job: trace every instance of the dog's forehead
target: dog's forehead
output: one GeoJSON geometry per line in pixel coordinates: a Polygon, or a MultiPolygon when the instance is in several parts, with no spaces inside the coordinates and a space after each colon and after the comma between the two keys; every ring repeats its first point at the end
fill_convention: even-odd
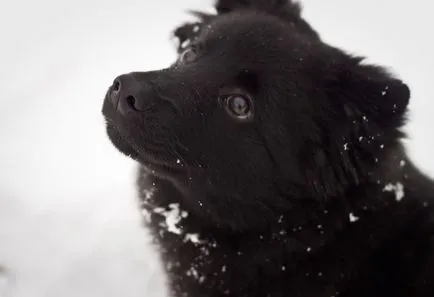
{"type": "Polygon", "coordinates": [[[290,63],[302,53],[310,51],[308,44],[311,38],[303,33],[298,31],[297,27],[288,22],[274,16],[259,12],[245,11],[247,12],[236,12],[225,15],[215,17],[212,21],[205,25],[197,40],[205,44],[206,51],[215,53],[214,58],[221,59],[225,59],[223,63],[227,66],[233,64],[239,66],[264,70],[264,68],[275,68],[277,63],[290,63]]]}
{"type": "Polygon", "coordinates": [[[203,37],[208,40],[220,40],[225,39],[226,41],[247,40],[255,42],[263,40],[273,40],[273,38],[287,34],[288,30],[291,30],[291,26],[278,18],[264,13],[252,11],[245,12],[235,12],[220,16],[215,17],[203,30],[203,37]]]}
{"type": "Polygon", "coordinates": [[[270,58],[291,54],[292,50],[296,52],[307,50],[306,45],[314,41],[312,37],[300,31],[298,26],[290,21],[284,20],[276,16],[261,12],[253,11],[237,11],[216,17],[202,28],[198,39],[209,45],[208,49],[220,49],[222,52],[234,54],[237,56],[259,54],[262,56],[270,58]]]}

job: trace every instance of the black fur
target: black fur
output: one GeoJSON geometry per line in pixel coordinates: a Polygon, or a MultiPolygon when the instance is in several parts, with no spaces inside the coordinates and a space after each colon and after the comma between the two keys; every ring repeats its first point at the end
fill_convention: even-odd
{"type": "Polygon", "coordinates": [[[180,59],[169,68],[152,72],[135,72],[119,77],[108,91],[103,109],[109,137],[119,150],[137,160],[141,165],[138,183],[145,216],[161,253],[174,297],[333,297],[417,297],[434,296],[434,218],[433,205],[434,184],[416,168],[407,157],[400,141],[410,95],[408,86],[381,67],[365,64],[362,58],[351,56],[325,43],[300,15],[300,5],[286,0],[221,0],[216,3],[217,16],[198,13],[199,22],[180,26],[174,33],[180,40],[180,59]],[[249,119],[235,118],[228,113],[228,96],[235,94],[253,102],[249,119]]]}

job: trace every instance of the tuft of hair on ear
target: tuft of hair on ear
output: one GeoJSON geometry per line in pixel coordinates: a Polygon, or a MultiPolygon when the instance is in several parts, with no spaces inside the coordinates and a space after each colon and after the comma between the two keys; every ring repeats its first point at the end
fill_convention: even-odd
{"type": "Polygon", "coordinates": [[[395,130],[400,128],[404,123],[406,113],[410,98],[410,89],[405,83],[391,74],[383,68],[375,65],[362,64],[362,59],[358,58],[353,58],[353,62],[339,73],[338,80],[338,85],[341,92],[341,103],[345,110],[346,116],[351,117],[361,116],[366,120],[372,120],[378,128],[385,131],[389,129],[395,130]]]}
{"type": "Polygon", "coordinates": [[[198,11],[191,10],[188,12],[199,20],[196,22],[185,23],[176,28],[173,32],[173,36],[179,40],[176,46],[177,52],[180,53],[184,51],[193,41],[195,41],[200,34],[203,28],[206,24],[210,22],[215,15],[205,13],[198,11]]]}

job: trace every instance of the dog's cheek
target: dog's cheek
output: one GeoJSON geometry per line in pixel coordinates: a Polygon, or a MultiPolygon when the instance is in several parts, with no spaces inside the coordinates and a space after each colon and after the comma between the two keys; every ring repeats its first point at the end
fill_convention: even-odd
{"type": "Polygon", "coordinates": [[[306,184],[311,190],[312,195],[320,199],[327,199],[342,194],[349,184],[348,178],[338,159],[336,163],[331,162],[332,157],[328,154],[330,153],[322,149],[317,147],[310,152],[307,157],[301,158],[305,160],[303,165],[306,184]]]}

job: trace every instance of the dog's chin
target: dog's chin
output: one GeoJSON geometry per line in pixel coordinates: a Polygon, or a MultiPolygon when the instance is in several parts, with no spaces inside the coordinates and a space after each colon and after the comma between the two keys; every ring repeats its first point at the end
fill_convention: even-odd
{"type": "Polygon", "coordinates": [[[109,138],[112,143],[120,152],[129,157],[135,160],[139,159],[139,155],[137,151],[133,149],[133,148],[123,137],[112,123],[108,121],[106,125],[106,128],[107,134],[109,138]]]}
{"type": "Polygon", "coordinates": [[[177,179],[184,175],[185,171],[184,164],[178,159],[167,152],[161,151],[156,152],[154,151],[148,151],[144,148],[139,149],[134,147],[119,131],[113,123],[107,120],[106,127],[107,135],[112,143],[120,152],[138,162],[151,174],[161,178],[170,179],[177,179]]]}

